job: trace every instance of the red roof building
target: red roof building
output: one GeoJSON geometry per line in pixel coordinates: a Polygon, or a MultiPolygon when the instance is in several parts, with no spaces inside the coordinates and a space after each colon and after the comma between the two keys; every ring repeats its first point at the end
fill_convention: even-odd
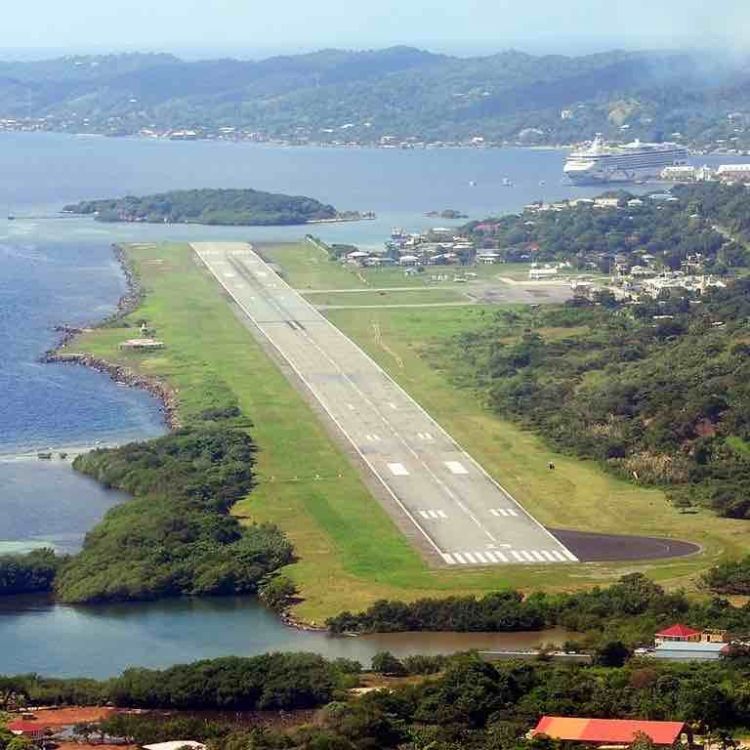
{"type": "Polygon", "coordinates": [[[684,722],[625,720],[615,720],[569,717],[543,716],[533,731],[532,735],[542,734],[554,739],[592,745],[630,745],[638,734],[642,733],[648,736],[655,745],[665,747],[674,745],[686,731],[684,722]]]}
{"type": "Polygon", "coordinates": [[[45,724],[40,723],[36,721],[24,720],[16,720],[8,723],[6,727],[12,734],[26,737],[33,740],[39,739],[43,738],[46,731],[49,727],[45,724]]]}
{"type": "Polygon", "coordinates": [[[702,632],[680,624],[676,624],[655,634],[655,641],[657,644],[667,642],[699,642],[702,636],[702,632]]]}

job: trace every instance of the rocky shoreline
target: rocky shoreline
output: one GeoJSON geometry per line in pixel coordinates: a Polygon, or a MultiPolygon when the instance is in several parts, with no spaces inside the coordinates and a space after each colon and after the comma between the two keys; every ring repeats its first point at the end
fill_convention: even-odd
{"type": "Polygon", "coordinates": [[[115,364],[90,354],[63,351],[77,336],[89,330],[112,325],[137,309],[144,297],[144,292],[122,245],[113,245],[113,251],[125,277],[126,291],[119,299],[114,313],[97,324],[86,327],[76,327],[63,324],[56,326],[54,330],[60,334],[56,346],[48,350],[38,360],[43,363],[61,363],[81,365],[107,375],[115,382],[130,387],[142,389],[154,396],[160,401],[165,423],[171,431],[181,426],[177,411],[177,393],[163,381],[140,374],[125,366],[115,364]]]}
{"type": "Polygon", "coordinates": [[[70,352],[63,352],[58,349],[45,353],[41,361],[47,363],[61,363],[81,365],[93,370],[106,374],[115,382],[130,387],[142,389],[159,399],[161,403],[160,409],[163,413],[165,422],[170,430],[179,428],[181,424],[177,414],[177,400],[175,392],[160,380],[141,375],[126,367],[114,364],[89,354],[70,352]]]}

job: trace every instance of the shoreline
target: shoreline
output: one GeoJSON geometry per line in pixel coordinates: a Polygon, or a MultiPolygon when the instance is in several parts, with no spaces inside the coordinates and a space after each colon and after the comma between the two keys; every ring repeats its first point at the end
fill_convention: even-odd
{"type": "MultiPolygon", "coordinates": [[[[500,143],[489,142],[478,145],[467,143],[443,142],[427,142],[416,145],[394,145],[375,143],[333,143],[322,141],[292,142],[271,138],[259,140],[237,138],[231,139],[216,137],[199,137],[187,139],[177,139],[164,135],[144,135],[137,132],[120,134],[61,130],[40,128],[5,128],[0,130],[0,134],[61,135],[73,138],[102,138],[157,142],[182,143],[214,143],[230,145],[249,145],[261,147],[286,148],[311,148],[348,150],[365,149],[395,151],[452,150],[488,150],[569,151],[592,139],[590,136],[574,143],[544,144],[500,143]]],[[[744,153],[729,153],[724,151],[686,145],[690,157],[722,157],[744,159],[750,159],[750,150],[744,153]]],[[[251,226],[249,225],[229,225],[233,226],[251,226]]]]}
{"type": "Polygon", "coordinates": [[[40,363],[72,364],[82,366],[107,375],[116,383],[145,391],[158,399],[164,422],[170,432],[183,426],[177,412],[177,392],[162,380],[141,374],[123,365],[117,365],[98,357],[84,353],[61,351],[79,335],[88,331],[108,326],[135,311],[141,303],[145,295],[139,280],[130,263],[123,247],[115,243],[112,248],[125,279],[126,289],[117,302],[115,312],[93,325],[76,327],[64,324],[57,325],[54,330],[61,334],[57,344],[43,353],[39,359],[40,363]]]}
{"type": "MultiPolygon", "coordinates": [[[[373,221],[377,218],[374,214],[370,216],[364,215],[350,218],[340,217],[329,219],[316,219],[294,224],[235,224],[231,223],[217,224],[195,221],[167,222],[165,226],[200,226],[224,228],[241,228],[298,227],[337,224],[354,223],[366,221],[373,221]]],[[[55,218],[90,219],[98,223],[115,225],[122,224],[155,225],[164,226],[166,222],[154,220],[132,221],[119,219],[115,220],[99,220],[92,214],[69,211],[60,211],[60,217],[48,217],[55,218]]],[[[133,311],[131,309],[121,313],[119,312],[104,321],[105,323],[110,320],[133,311]]],[[[129,267],[126,260],[120,261],[126,276],[128,276],[129,267]]],[[[56,329],[66,329],[68,326],[57,326],[56,329]]],[[[16,217],[21,219],[30,217],[16,217]]]]}

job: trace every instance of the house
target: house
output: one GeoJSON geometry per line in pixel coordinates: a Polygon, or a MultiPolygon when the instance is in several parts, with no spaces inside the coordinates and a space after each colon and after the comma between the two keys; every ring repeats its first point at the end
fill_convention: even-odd
{"type": "Polygon", "coordinates": [[[689,165],[672,165],[664,168],[661,173],[661,178],[666,181],[683,182],[694,182],[697,178],[697,171],[696,167],[689,165]]]}
{"type": "Polygon", "coordinates": [[[402,255],[399,261],[400,265],[405,266],[413,266],[419,263],[419,257],[412,255],[402,255]]]}
{"type": "Polygon", "coordinates": [[[690,741],[689,731],[684,722],[596,719],[580,717],[543,716],[529,735],[544,735],[559,741],[592,746],[628,747],[638,735],[643,734],[649,737],[654,745],[660,747],[671,747],[681,740],[690,741]]]}
{"type": "Polygon", "coordinates": [[[718,178],[723,181],[728,182],[746,182],[750,181],[750,164],[727,164],[725,165],[720,165],[716,172],[718,178]]]}
{"type": "Polygon", "coordinates": [[[675,624],[670,627],[656,633],[654,639],[656,645],[668,642],[701,642],[701,631],[690,628],[681,624],[675,624]]]}
{"type": "Polygon", "coordinates": [[[192,750],[206,750],[206,746],[204,744],[191,740],[175,740],[151,744],[142,746],[142,750],[181,750],[184,748],[189,748],[192,750]]]}
{"type": "Polygon", "coordinates": [[[689,641],[676,641],[672,642],[665,642],[655,646],[653,650],[647,651],[645,655],[652,658],[676,661],[705,661],[718,660],[730,652],[730,644],[721,642],[689,641]]]}
{"type": "Polygon", "coordinates": [[[696,661],[717,660],[728,653],[730,645],[727,641],[727,631],[714,629],[696,630],[678,623],[656,633],[654,637],[654,647],[647,649],[637,649],[637,654],[653,658],[680,661],[696,661]]]}
{"type": "Polygon", "coordinates": [[[594,199],[594,208],[618,208],[620,204],[620,199],[615,197],[602,197],[594,199]]]}

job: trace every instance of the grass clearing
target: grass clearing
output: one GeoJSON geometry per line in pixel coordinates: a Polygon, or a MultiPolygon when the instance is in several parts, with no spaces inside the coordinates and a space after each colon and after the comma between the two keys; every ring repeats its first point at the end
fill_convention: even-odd
{"type": "Polygon", "coordinates": [[[291,243],[258,245],[255,248],[267,262],[277,264],[283,271],[283,277],[288,283],[301,291],[309,289],[345,289],[366,288],[369,284],[357,273],[359,269],[353,266],[348,266],[330,260],[325,252],[311,242],[291,243]]]}
{"type": "Polygon", "coordinates": [[[251,432],[258,446],[258,487],[234,509],[242,519],[274,522],[287,531],[300,560],[287,569],[305,597],[296,614],[307,621],[317,622],[344,609],[360,609],[383,597],[405,599],[491,590],[509,586],[524,588],[571,588],[609,581],[627,571],[643,570],[668,583],[683,583],[723,552],[735,552],[748,544],[748,533],[733,522],[708,516],[680,516],[667,506],[661,493],[618,482],[592,464],[556,456],[557,472],[543,470],[551,454],[536,438],[486,413],[471,394],[451,387],[445,373],[431,366],[425,356],[430,341],[479,324],[492,308],[481,306],[400,310],[344,310],[331,312],[330,318],[356,340],[441,421],[488,469],[547,523],[601,530],[664,533],[705,543],[708,555],[654,564],[543,566],[520,566],[472,571],[430,570],[371,495],[355,467],[325,429],[314,411],[282,374],[241,321],[213,278],[199,265],[187,244],[131,247],[130,251],[147,295],[141,307],[125,321],[131,326],[146,318],[167,348],[151,353],[122,352],[117,345],[137,331],[132,327],[104,328],[81,335],[65,348],[71,352],[86,352],[168,381],[176,391],[179,411],[186,417],[235,400],[254,423],[251,432]]]}

